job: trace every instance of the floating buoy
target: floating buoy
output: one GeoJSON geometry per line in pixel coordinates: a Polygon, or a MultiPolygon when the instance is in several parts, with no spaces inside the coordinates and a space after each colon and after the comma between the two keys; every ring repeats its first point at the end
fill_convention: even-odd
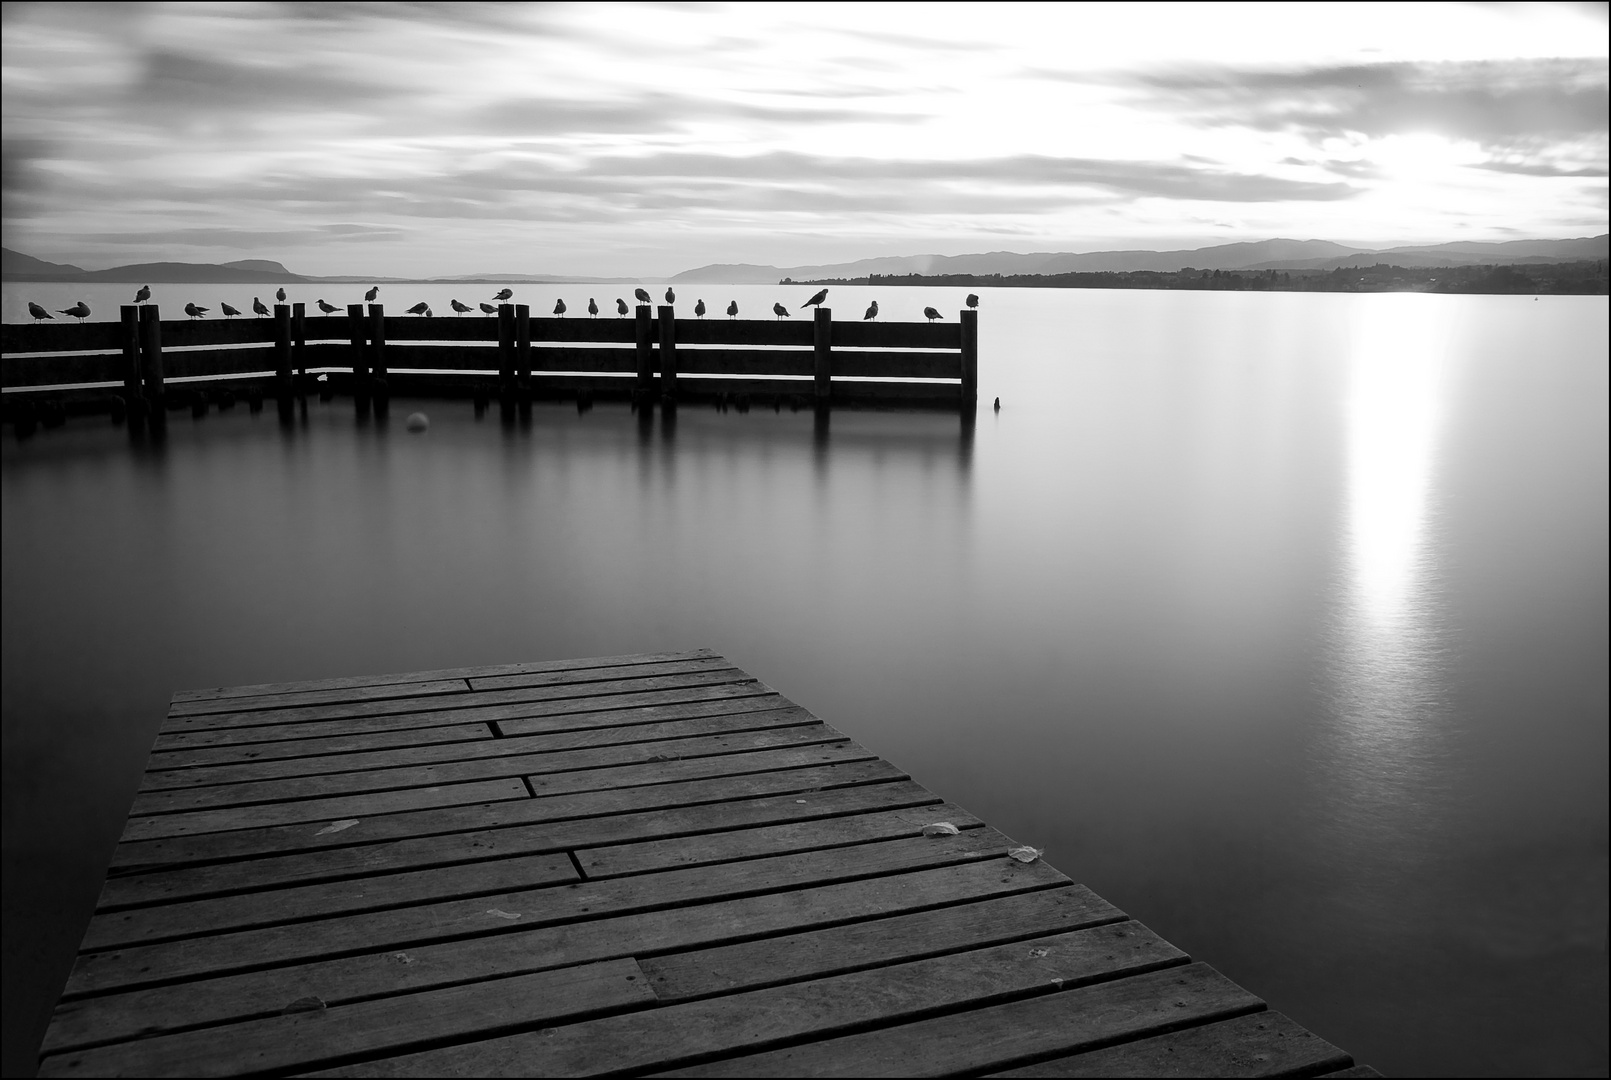
{"type": "Polygon", "coordinates": [[[407,429],[412,432],[423,432],[427,430],[429,425],[428,417],[423,413],[416,412],[411,414],[407,417],[406,424],[407,429]]]}

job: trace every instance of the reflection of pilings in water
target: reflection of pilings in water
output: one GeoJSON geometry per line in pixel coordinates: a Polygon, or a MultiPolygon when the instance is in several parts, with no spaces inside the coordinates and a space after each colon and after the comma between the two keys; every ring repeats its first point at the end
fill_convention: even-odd
{"type": "Polygon", "coordinates": [[[961,414],[958,449],[958,463],[960,471],[965,478],[971,469],[976,422],[976,415],[973,409],[964,407],[961,414]]]}
{"type": "Polygon", "coordinates": [[[640,447],[647,449],[651,445],[654,423],[654,408],[647,398],[640,398],[634,403],[640,447]]]}
{"type": "Polygon", "coordinates": [[[819,480],[826,477],[829,453],[831,409],[826,403],[815,405],[813,413],[813,462],[814,470],[819,480]]]}
{"type": "Polygon", "coordinates": [[[661,406],[661,430],[662,442],[668,444],[674,441],[677,422],[677,406],[674,400],[666,399],[661,406]]]}

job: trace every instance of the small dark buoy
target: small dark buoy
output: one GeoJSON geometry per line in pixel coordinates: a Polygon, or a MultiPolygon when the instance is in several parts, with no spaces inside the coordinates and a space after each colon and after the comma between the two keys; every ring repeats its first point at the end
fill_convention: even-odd
{"type": "Polygon", "coordinates": [[[406,427],[408,431],[415,433],[421,433],[427,430],[429,426],[429,420],[425,413],[416,412],[409,415],[406,420],[406,427]]]}
{"type": "Polygon", "coordinates": [[[1001,404],[999,396],[994,399],[994,403],[993,407],[995,411],[999,412],[1001,408],[1001,404]]]}

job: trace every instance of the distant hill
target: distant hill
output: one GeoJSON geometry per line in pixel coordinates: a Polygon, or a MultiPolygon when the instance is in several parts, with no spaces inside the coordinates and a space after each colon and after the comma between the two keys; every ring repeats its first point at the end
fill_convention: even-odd
{"type": "Polygon", "coordinates": [[[1366,267],[1387,264],[1408,268],[1436,268],[1490,264],[1519,265],[1569,262],[1611,258],[1611,233],[1594,237],[1559,240],[1524,240],[1498,243],[1460,242],[1435,245],[1402,247],[1358,252],[1342,257],[1267,262],[1250,266],[1246,269],[1323,270],[1366,267]]]}
{"type": "Polygon", "coordinates": [[[266,260],[246,260],[225,264],[162,262],[125,265],[92,272],[69,264],[53,264],[7,249],[1,249],[4,261],[0,268],[0,277],[8,281],[65,281],[147,283],[291,283],[306,282],[312,279],[288,272],[281,263],[266,260]]]}
{"type": "Polygon", "coordinates": [[[85,272],[82,268],[69,264],[57,264],[38,259],[0,246],[0,275],[6,280],[29,280],[40,281],[76,279],[82,277],[85,272]]]}

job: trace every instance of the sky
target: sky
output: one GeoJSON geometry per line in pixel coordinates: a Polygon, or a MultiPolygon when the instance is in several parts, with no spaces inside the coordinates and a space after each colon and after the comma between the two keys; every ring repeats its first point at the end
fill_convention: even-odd
{"type": "Polygon", "coordinates": [[[1176,248],[1278,237],[1327,239],[1361,246],[1596,235],[1608,231],[1608,32],[1606,4],[682,5],[316,4],[4,4],[3,22],[3,206],[5,247],[92,269],[133,262],[274,259],[301,273],[405,276],[492,273],[662,276],[711,263],[813,264],[884,255],[1176,248]]]}

